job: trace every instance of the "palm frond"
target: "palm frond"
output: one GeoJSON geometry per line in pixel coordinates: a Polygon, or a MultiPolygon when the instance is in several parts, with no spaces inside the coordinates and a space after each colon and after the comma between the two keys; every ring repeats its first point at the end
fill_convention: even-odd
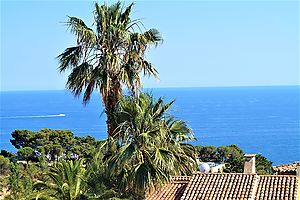
{"type": "Polygon", "coordinates": [[[162,36],[161,36],[160,32],[156,29],[151,29],[147,31],[142,34],[141,37],[145,45],[146,44],[154,44],[156,46],[161,43],[163,42],[162,36]]]}
{"type": "Polygon", "coordinates": [[[80,65],[76,66],[68,77],[68,80],[66,85],[69,90],[76,96],[79,96],[84,88],[89,84],[91,76],[92,68],[93,67],[89,64],[85,62],[80,65]]]}
{"type": "Polygon", "coordinates": [[[84,194],[85,189],[82,181],[84,176],[86,172],[85,168],[83,166],[83,161],[81,158],[80,160],[70,161],[62,161],[58,162],[55,166],[50,166],[50,171],[48,175],[52,181],[48,184],[44,182],[44,185],[47,185],[49,190],[53,195],[55,197],[59,199],[77,199],[84,194]]]}
{"type": "Polygon", "coordinates": [[[144,76],[148,75],[148,77],[152,76],[157,79],[158,79],[158,71],[155,69],[151,63],[143,59],[141,61],[141,65],[140,65],[143,72],[144,76]]]}
{"type": "Polygon", "coordinates": [[[93,45],[95,45],[97,40],[97,37],[93,30],[87,26],[84,22],[84,21],[79,18],[70,16],[68,16],[69,19],[67,23],[66,23],[68,27],[69,26],[71,33],[75,34],[77,38],[77,44],[82,44],[80,43],[88,44],[88,46],[93,45]]]}
{"type": "Polygon", "coordinates": [[[81,46],[77,46],[73,47],[66,48],[64,52],[57,57],[59,62],[59,66],[58,68],[59,72],[63,72],[68,69],[71,69],[77,66],[81,58],[82,53],[81,48],[81,46]]]}
{"type": "Polygon", "coordinates": [[[134,3],[131,3],[125,10],[121,15],[120,18],[120,23],[125,24],[127,26],[130,21],[130,16],[132,9],[134,5],[134,3]]]}

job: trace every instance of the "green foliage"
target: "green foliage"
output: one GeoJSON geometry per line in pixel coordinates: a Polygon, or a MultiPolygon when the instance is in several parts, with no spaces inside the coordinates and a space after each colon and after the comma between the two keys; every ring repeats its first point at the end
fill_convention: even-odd
{"type": "Polygon", "coordinates": [[[6,158],[9,158],[10,159],[14,157],[16,155],[12,153],[5,150],[1,150],[0,155],[6,158]]]}
{"type": "Polygon", "coordinates": [[[15,148],[19,149],[23,147],[30,147],[30,137],[27,137],[33,135],[33,132],[28,130],[16,130],[10,135],[15,139],[12,139],[10,140],[12,144],[15,148]]]}
{"type": "Polygon", "coordinates": [[[240,148],[233,144],[234,145],[225,146],[221,146],[217,148],[219,159],[221,162],[225,162],[225,168],[223,171],[223,172],[232,173],[242,173],[244,169],[243,170],[244,164],[244,153],[240,148]]]}
{"type": "MultiPolygon", "coordinates": [[[[213,146],[196,146],[197,151],[198,155],[198,159],[203,162],[215,162],[226,163],[223,172],[228,173],[242,173],[244,170],[244,162],[245,162],[243,149],[241,149],[237,146],[233,144],[234,145],[225,146],[221,146],[217,148],[213,146]]],[[[268,160],[268,159],[261,155],[256,155],[256,172],[260,175],[273,174],[272,167],[272,162],[268,160]]]]}
{"type": "Polygon", "coordinates": [[[223,170],[223,172],[228,173],[243,173],[244,169],[244,158],[242,157],[233,157],[226,161],[225,168],[223,170]]]}
{"type": "MultiPolygon", "coordinates": [[[[223,161],[227,163],[224,172],[234,173],[243,171],[244,158],[242,150],[235,145],[216,147],[210,146],[206,147],[200,146],[195,148],[185,143],[192,138],[190,130],[183,121],[174,120],[167,112],[172,103],[166,104],[160,98],[157,102],[150,96],[146,94],[141,94],[139,100],[132,97],[125,97],[120,104],[118,111],[115,115],[116,119],[120,125],[116,131],[115,137],[100,142],[91,137],[78,138],[76,151],[83,151],[81,155],[89,158],[84,164],[82,160],[52,162],[50,168],[47,157],[43,156],[38,156],[39,162],[32,162],[28,165],[23,165],[12,163],[10,177],[2,181],[1,188],[9,188],[10,194],[5,199],[105,199],[143,199],[146,192],[167,182],[172,175],[189,175],[194,168],[190,164],[195,162],[194,154],[196,149],[198,154],[203,152],[207,155],[199,155],[202,161],[223,161]],[[95,148],[98,152],[94,153],[95,148]]],[[[256,166],[258,174],[271,174],[271,162],[261,155],[256,155],[256,166]]],[[[0,161],[4,157],[0,155],[0,161]]]]}
{"type": "Polygon", "coordinates": [[[69,146],[72,141],[74,137],[74,135],[71,131],[67,130],[56,130],[46,129],[42,129],[39,131],[35,132],[27,130],[15,130],[12,134],[13,139],[11,139],[11,142],[15,148],[19,149],[23,147],[30,147],[33,149],[40,146],[44,146],[50,144],[60,144],[64,149],[68,150],[69,146]]]}
{"type": "Polygon", "coordinates": [[[42,130],[35,132],[27,130],[15,130],[12,134],[13,140],[12,138],[11,143],[18,149],[18,155],[20,159],[35,161],[39,161],[39,157],[43,156],[49,161],[57,161],[61,158],[68,159],[73,159],[77,157],[91,159],[93,153],[97,147],[101,143],[94,138],[90,136],[82,137],[74,137],[74,135],[71,131],[67,130],[60,130],[42,129],[42,130]]]}
{"type": "Polygon", "coordinates": [[[198,159],[203,162],[227,162],[236,158],[238,158],[243,157],[244,153],[240,148],[233,144],[234,145],[216,147],[212,146],[198,146],[194,147],[197,149],[198,157],[198,159]]]}
{"type": "Polygon", "coordinates": [[[33,185],[34,184],[32,179],[26,174],[22,174],[24,173],[20,170],[20,166],[19,165],[15,163],[11,163],[10,170],[10,175],[8,179],[8,183],[9,195],[6,196],[5,199],[10,200],[16,200],[16,199],[20,200],[24,200],[33,199],[34,192],[33,185]]]}
{"type": "Polygon", "coordinates": [[[17,153],[20,159],[22,159],[28,162],[34,155],[34,150],[30,147],[22,147],[24,148],[20,148],[17,153]]]}
{"type": "Polygon", "coordinates": [[[48,190],[44,190],[51,196],[56,199],[65,200],[78,200],[87,199],[85,183],[84,180],[86,172],[85,168],[83,166],[83,161],[81,158],[80,160],[70,161],[61,161],[50,167],[49,176],[51,181],[44,183],[45,188],[48,188],[48,190]]]}
{"type": "Polygon", "coordinates": [[[272,167],[272,162],[267,159],[267,158],[262,155],[258,154],[255,158],[256,158],[256,170],[257,174],[261,175],[265,175],[274,174],[272,167]]]}
{"type": "Polygon", "coordinates": [[[69,69],[71,70],[67,81],[66,86],[75,96],[79,96],[84,90],[83,102],[87,104],[94,89],[99,89],[106,109],[108,130],[110,137],[116,126],[113,122],[111,116],[114,112],[121,97],[122,91],[122,86],[126,86],[134,95],[142,85],[141,80],[140,73],[147,75],[157,77],[157,72],[150,62],[146,61],[145,54],[146,50],[151,46],[155,46],[162,41],[160,34],[156,29],[151,29],[142,33],[141,29],[143,26],[140,20],[135,20],[130,18],[133,6],[133,2],[123,10],[122,2],[118,2],[110,5],[95,3],[93,15],[94,22],[90,28],[80,18],[68,16],[69,20],[66,24],[77,39],[77,45],[68,48],[58,56],[59,64],[58,71],[63,72],[69,69]]]}
{"type": "Polygon", "coordinates": [[[7,176],[9,175],[10,171],[10,160],[2,155],[0,155],[0,194],[5,192],[7,188],[8,177],[7,176]]]}
{"type": "Polygon", "coordinates": [[[70,147],[74,142],[74,135],[71,131],[65,130],[60,130],[42,129],[42,130],[35,132],[27,130],[15,130],[12,134],[13,140],[12,138],[11,143],[19,150],[18,154],[23,158],[38,161],[37,157],[43,153],[50,161],[56,160],[60,155],[61,157],[63,151],[66,156],[70,154],[70,147]],[[27,156],[26,153],[30,153],[27,156]]]}
{"type": "Polygon", "coordinates": [[[0,156],[0,176],[4,176],[8,175],[10,166],[10,162],[9,159],[1,155],[0,156]]]}
{"type": "Polygon", "coordinates": [[[58,161],[58,160],[66,150],[66,154],[68,154],[67,150],[63,148],[63,146],[59,144],[48,144],[42,147],[45,154],[48,156],[49,160],[54,161],[54,160],[58,161]]]}
{"type": "Polygon", "coordinates": [[[70,150],[74,156],[75,155],[79,158],[84,158],[88,161],[92,159],[93,159],[95,153],[97,149],[97,147],[100,147],[103,142],[104,141],[97,141],[94,137],[90,136],[82,137],[77,137],[76,135],[74,144],[70,149],[70,150]]]}
{"type": "Polygon", "coordinates": [[[173,102],[168,103],[164,103],[162,98],[155,101],[151,95],[141,93],[137,99],[131,96],[126,96],[121,100],[117,111],[115,114],[115,120],[119,125],[115,132],[115,146],[119,147],[109,161],[109,167],[112,173],[116,175],[119,183],[118,187],[123,192],[132,192],[136,199],[143,198],[146,192],[155,188],[169,181],[172,175],[190,175],[196,168],[196,155],[193,146],[186,143],[193,138],[192,133],[184,121],[176,120],[167,113],[173,102]]]}
{"type": "Polygon", "coordinates": [[[217,148],[214,146],[198,146],[194,147],[196,148],[198,155],[198,159],[203,162],[217,162],[219,161],[218,157],[219,159],[217,152],[217,148]]]}
{"type": "Polygon", "coordinates": [[[227,162],[236,159],[234,158],[238,158],[243,157],[244,153],[240,148],[233,144],[234,145],[225,146],[221,146],[217,148],[218,155],[219,159],[219,161],[223,162],[227,162]]]}
{"type": "MultiPolygon", "coordinates": [[[[195,169],[195,152],[201,161],[226,162],[226,167],[223,172],[243,172],[244,159],[242,150],[235,145],[216,147],[210,146],[206,147],[200,146],[195,148],[186,143],[193,138],[191,131],[184,122],[175,119],[167,113],[173,102],[165,103],[161,98],[156,101],[149,94],[140,94],[139,99],[131,96],[126,96],[121,100],[117,111],[114,115],[115,122],[119,125],[115,132],[114,138],[111,137],[104,141],[98,141],[91,137],[74,137],[70,131],[61,131],[67,133],[59,139],[61,130],[54,130],[46,129],[36,132],[18,130],[21,136],[14,134],[15,144],[20,144],[18,154],[20,158],[27,160],[34,154],[34,161],[26,165],[11,164],[11,171],[10,176],[2,181],[1,189],[9,188],[10,195],[5,199],[68,199],[72,195],[76,199],[139,199],[144,198],[145,193],[169,181],[172,175],[188,175],[195,169]],[[65,161],[57,162],[59,156],[68,159],[75,159],[75,161],[65,161]],[[79,166],[77,158],[85,158],[85,163],[81,160],[79,166]],[[80,193],[76,189],[74,185],[80,186],[80,193]],[[43,183],[34,182],[34,180],[42,181],[43,183]],[[29,148],[21,145],[29,145],[29,148]],[[44,143],[44,146],[37,146],[44,143]],[[49,160],[51,165],[49,170],[49,160]],[[61,142],[63,137],[65,141],[61,142]]],[[[272,174],[271,162],[261,155],[256,155],[256,166],[258,174],[272,174]]],[[[7,166],[8,158],[0,157],[0,161],[5,160],[3,166],[7,166]]],[[[13,154],[2,152],[6,155],[10,155],[13,159],[13,154]]]]}
{"type": "Polygon", "coordinates": [[[95,199],[104,199],[102,200],[111,199],[131,199],[131,194],[121,193],[119,192],[118,187],[118,180],[115,174],[114,173],[110,173],[110,169],[108,166],[107,158],[105,158],[106,151],[106,147],[108,147],[107,143],[105,142],[99,150],[99,151],[93,158],[90,162],[87,163],[87,177],[86,181],[88,188],[87,186],[88,191],[87,192],[91,198],[92,195],[95,199]]]}

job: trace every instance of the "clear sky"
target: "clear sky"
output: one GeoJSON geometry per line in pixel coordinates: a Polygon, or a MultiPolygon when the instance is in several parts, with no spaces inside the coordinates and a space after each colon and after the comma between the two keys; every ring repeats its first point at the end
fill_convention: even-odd
{"type": "MultiPolygon", "coordinates": [[[[133,13],[133,18],[142,18],[146,28],[156,28],[160,30],[164,39],[164,43],[156,48],[150,50],[147,56],[160,73],[160,81],[148,80],[144,82],[144,87],[191,87],[214,86],[245,86],[268,85],[299,85],[299,1],[160,1],[137,1],[133,13]]],[[[66,48],[75,44],[75,39],[61,22],[66,22],[66,15],[81,17],[90,25],[92,21],[93,1],[1,1],[1,91],[12,90],[36,90],[63,89],[68,75],[62,75],[57,72],[57,60],[54,58],[66,48]]]]}

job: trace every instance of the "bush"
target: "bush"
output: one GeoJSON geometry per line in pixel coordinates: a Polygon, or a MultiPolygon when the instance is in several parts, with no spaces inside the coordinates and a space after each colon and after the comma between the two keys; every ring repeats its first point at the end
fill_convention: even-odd
{"type": "Polygon", "coordinates": [[[9,171],[10,171],[9,169],[10,163],[9,159],[4,157],[5,156],[0,155],[0,176],[4,176],[8,175],[9,171]]]}

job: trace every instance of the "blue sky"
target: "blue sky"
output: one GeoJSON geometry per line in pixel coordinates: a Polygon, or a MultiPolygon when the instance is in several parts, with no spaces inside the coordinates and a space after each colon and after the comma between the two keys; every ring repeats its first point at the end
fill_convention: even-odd
{"type": "MultiPolygon", "coordinates": [[[[142,18],[146,28],[156,28],[160,30],[164,39],[164,43],[150,50],[147,56],[160,73],[160,81],[144,79],[144,87],[185,87],[230,86],[283,85],[299,85],[299,1],[191,1],[187,2],[179,1],[137,1],[133,13],[133,18],[142,18]]],[[[92,24],[93,1],[1,1],[1,91],[14,90],[35,90],[64,89],[67,75],[62,75],[57,72],[57,60],[54,58],[66,48],[75,44],[75,39],[61,22],[66,22],[66,15],[76,16],[85,20],[88,24],[92,24]]]]}

